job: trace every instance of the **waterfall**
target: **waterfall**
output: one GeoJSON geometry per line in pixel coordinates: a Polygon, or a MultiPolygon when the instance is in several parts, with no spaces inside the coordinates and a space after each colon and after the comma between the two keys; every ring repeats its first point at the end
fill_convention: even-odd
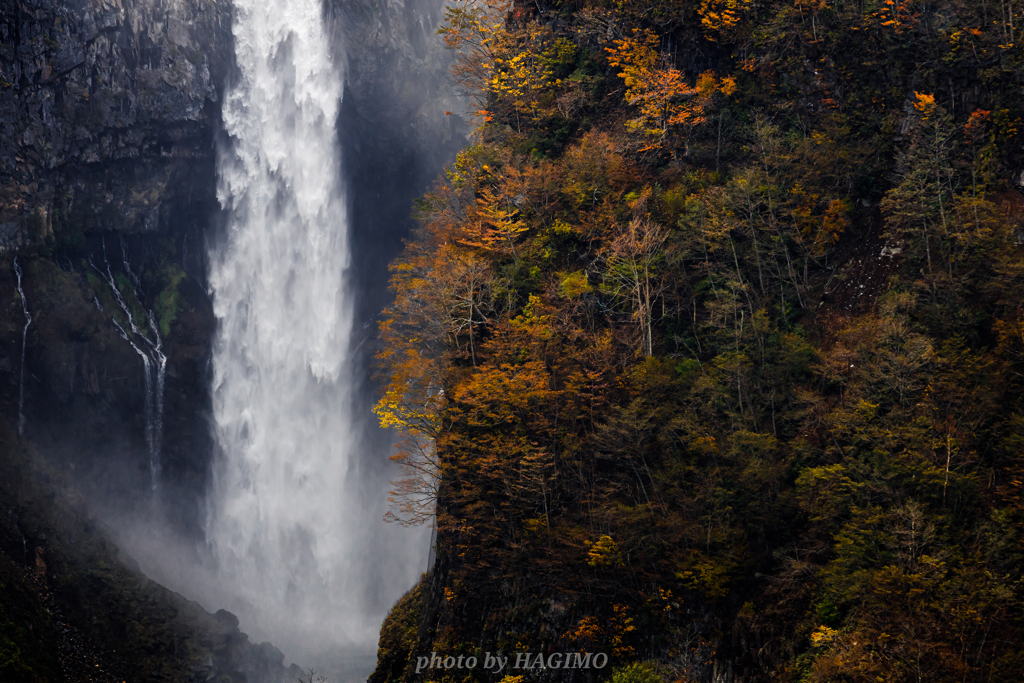
{"type": "Polygon", "coordinates": [[[19,392],[18,415],[18,431],[19,435],[23,435],[25,423],[24,408],[24,376],[25,354],[27,339],[27,331],[32,322],[32,317],[29,311],[26,298],[22,286],[22,272],[16,256],[14,259],[14,268],[17,279],[17,288],[22,305],[24,315],[26,322],[23,328],[21,356],[21,360],[19,372],[19,392]]]}
{"type": "MultiPolygon", "coordinates": [[[[122,338],[129,343],[142,360],[144,381],[144,404],[145,434],[149,463],[151,492],[158,493],[162,467],[161,454],[163,423],[163,400],[167,358],[163,352],[162,341],[152,308],[147,313],[148,324],[155,340],[151,340],[135,323],[132,313],[115,280],[107,257],[104,239],[103,248],[105,271],[101,270],[90,260],[90,264],[106,281],[115,300],[125,315],[131,334],[112,316],[112,321],[122,338]],[[143,349],[135,343],[136,338],[142,341],[143,349]]],[[[140,281],[132,269],[125,249],[122,244],[123,266],[132,286],[132,296],[141,307],[141,299],[139,295],[140,281]]],[[[98,299],[93,299],[100,313],[104,310],[98,299]]]]}
{"type": "Polygon", "coordinates": [[[376,643],[375,626],[363,599],[365,547],[358,540],[361,515],[350,488],[357,482],[350,400],[349,340],[353,305],[344,283],[349,260],[346,206],[340,186],[340,151],[335,128],[342,92],[341,77],[333,65],[318,0],[236,0],[233,30],[239,74],[224,101],[223,122],[232,144],[220,148],[218,198],[229,217],[225,241],[211,253],[210,283],[218,325],[213,354],[213,406],[218,453],[210,496],[207,541],[218,566],[221,588],[216,600],[241,616],[243,628],[256,637],[269,638],[292,655],[339,643],[366,647],[376,643]]]}

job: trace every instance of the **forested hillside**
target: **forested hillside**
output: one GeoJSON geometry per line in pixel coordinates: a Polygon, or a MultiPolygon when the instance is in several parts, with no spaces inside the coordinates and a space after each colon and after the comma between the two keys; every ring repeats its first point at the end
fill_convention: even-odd
{"type": "Polygon", "coordinates": [[[410,475],[396,487],[393,514],[399,523],[427,522],[436,501],[437,563],[384,623],[376,682],[500,680],[482,669],[413,671],[417,655],[605,651],[611,662],[603,671],[518,670],[527,679],[615,678],[616,683],[699,681],[1018,681],[1024,668],[1024,483],[1024,51],[1021,46],[1024,6],[1009,0],[686,0],[535,2],[464,0],[451,6],[441,37],[460,54],[455,75],[479,109],[476,139],[419,205],[420,229],[393,268],[394,303],[381,322],[382,423],[406,434],[398,455],[410,475]]]}

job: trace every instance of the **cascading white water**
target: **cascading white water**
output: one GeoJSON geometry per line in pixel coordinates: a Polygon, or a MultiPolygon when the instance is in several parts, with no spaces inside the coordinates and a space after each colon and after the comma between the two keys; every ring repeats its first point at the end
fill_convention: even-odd
{"type": "Polygon", "coordinates": [[[29,311],[26,298],[22,286],[22,271],[18,262],[17,257],[14,258],[14,268],[17,278],[17,288],[21,301],[26,322],[23,328],[23,333],[21,355],[21,361],[19,371],[19,394],[18,417],[18,430],[19,436],[23,434],[25,424],[24,407],[24,374],[25,354],[27,339],[27,332],[32,322],[32,317],[29,311]]]}
{"type": "MultiPolygon", "coordinates": [[[[359,503],[372,482],[361,481],[351,401],[350,337],[353,305],[345,281],[349,259],[347,210],[340,184],[340,150],[335,127],[342,94],[342,78],[332,61],[318,0],[236,0],[233,30],[239,76],[225,98],[222,118],[231,143],[220,150],[218,196],[229,217],[224,242],[212,252],[209,281],[219,326],[213,354],[213,404],[218,455],[209,502],[207,542],[217,565],[217,585],[201,599],[239,614],[243,629],[256,639],[269,639],[291,656],[311,664],[327,650],[372,653],[385,607],[380,607],[380,577],[395,570],[373,564],[385,540],[374,536],[381,512],[359,503]]],[[[404,571],[405,589],[411,584],[410,572],[404,571]]],[[[370,492],[383,500],[384,488],[370,492]]]]}

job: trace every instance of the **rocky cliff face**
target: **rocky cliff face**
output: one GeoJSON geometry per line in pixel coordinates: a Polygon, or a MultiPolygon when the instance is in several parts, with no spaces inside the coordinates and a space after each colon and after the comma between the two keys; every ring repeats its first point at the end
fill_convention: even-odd
{"type": "Polygon", "coordinates": [[[0,247],[9,247],[74,231],[110,230],[144,232],[168,229],[200,214],[213,198],[213,134],[219,118],[218,89],[231,60],[229,4],[199,0],[3,0],[0,16],[0,227],[0,247]]]}
{"type": "Polygon", "coordinates": [[[123,290],[128,270],[141,280],[125,296],[138,316],[155,309],[162,321],[168,362],[165,406],[167,479],[187,504],[175,507],[182,526],[195,528],[209,450],[209,430],[201,416],[207,400],[205,366],[214,319],[204,292],[204,232],[217,208],[214,138],[220,122],[220,91],[232,64],[230,4],[199,0],[1,0],[0,25],[0,252],[21,253],[27,303],[35,318],[25,342],[25,373],[20,373],[21,302],[11,270],[0,276],[7,303],[0,346],[0,373],[8,377],[0,397],[12,419],[24,376],[25,433],[78,481],[94,485],[94,495],[105,501],[148,489],[144,368],[129,341],[121,338],[115,322],[104,271],[110,264],[123,290]]]}
{"type": "Polygon", "coordinates": [[[449,74],[450,57],[435,32],[444,12],[444,0],[326,0],[338,58],[346,73],[346,86],[339,125],[353,213],[353,247],[359,265],[355,274],[360,295],[358,315],[366,321],[376,315],[387,302],[387,265],[399,250],[412,225],[412,200],[427,191],[441,170],[465,144],[468,128],[461,115],[465,109],[451,85],[449,74]]]}

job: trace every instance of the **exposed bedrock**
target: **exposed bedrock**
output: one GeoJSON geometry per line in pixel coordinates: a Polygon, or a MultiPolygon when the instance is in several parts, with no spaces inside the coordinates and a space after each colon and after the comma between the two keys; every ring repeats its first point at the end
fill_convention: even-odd
{"type": "Polygon", "coordinates": [[[212,142],[219,118],[218,93],[231,57],[230,4],[200,0],[1,0],[0,5],[0,221],[0,246],[29,243],[64,232],[109,230],[139,232],[167,230],[202,217],[209,209],[214,153],[212,142]]]}

